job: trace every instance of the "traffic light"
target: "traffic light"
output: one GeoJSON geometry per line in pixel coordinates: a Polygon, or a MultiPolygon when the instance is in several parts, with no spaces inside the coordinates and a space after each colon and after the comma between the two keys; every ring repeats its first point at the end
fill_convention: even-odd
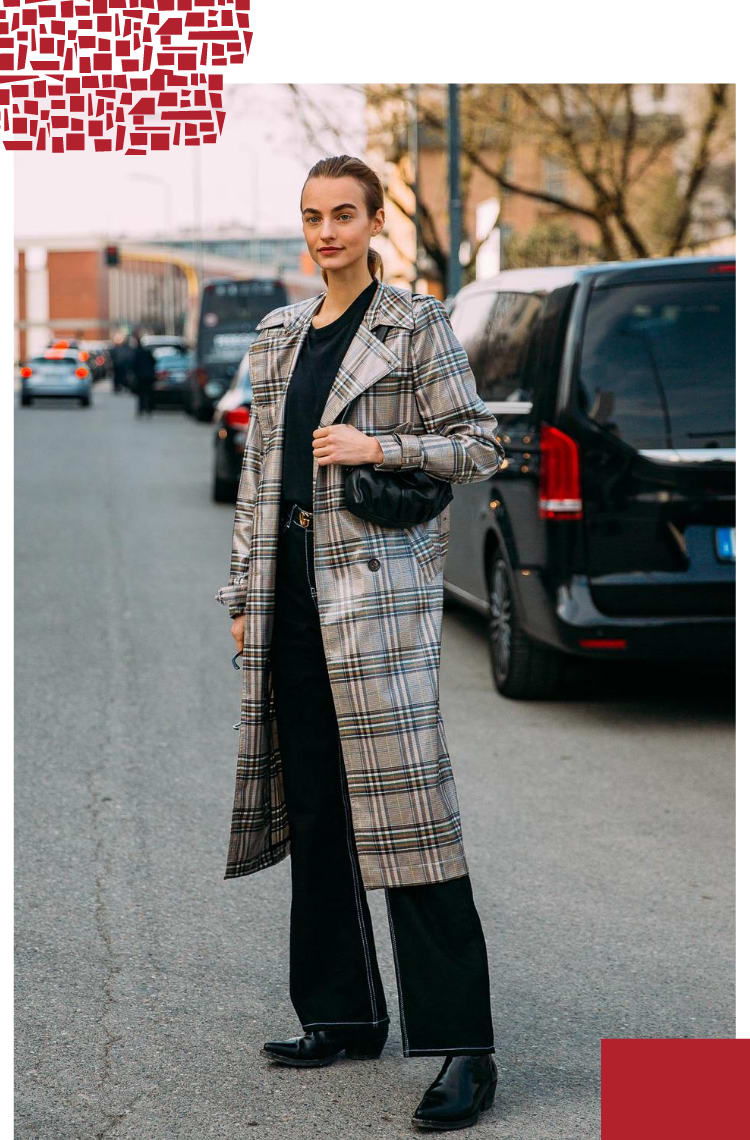
{"type": "Polygon", "coordinates": [[[105,262],[108,267],[117,267],[120,263],[120,258],[119,247],[116,245],[107,245],[105,248],[105,262]]]}

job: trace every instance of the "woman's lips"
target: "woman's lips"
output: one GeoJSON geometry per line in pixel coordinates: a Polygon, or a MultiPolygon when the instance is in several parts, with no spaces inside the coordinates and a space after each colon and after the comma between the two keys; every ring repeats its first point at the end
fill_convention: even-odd
{"type": "Polygon", "coordinates": [[[323,248],[318,251],[321,253],[328,253],[339,252],[342,250],[338,247],[330,247],[326,248],[323,248]]]}

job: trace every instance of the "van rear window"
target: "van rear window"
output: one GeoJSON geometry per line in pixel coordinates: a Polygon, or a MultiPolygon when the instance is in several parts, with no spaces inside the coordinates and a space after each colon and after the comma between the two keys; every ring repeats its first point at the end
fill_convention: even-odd
{"type": "Polygon", "coordinates": [[[733,447],[735,442],[735,283],[733,277],[633,284],[594,289],[585,319],[577,383],[579,407],[595,422],[638,449],[733,447]]]}

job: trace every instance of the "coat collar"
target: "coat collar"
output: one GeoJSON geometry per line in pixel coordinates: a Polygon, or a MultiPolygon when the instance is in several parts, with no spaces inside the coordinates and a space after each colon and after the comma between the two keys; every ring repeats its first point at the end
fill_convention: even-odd
{"type": "MultiPolygon", "coordinates": [[[[370,330],[379,325],[395,326],[410,329],[414,329],[414,319],[412,309],[411,292],[380,281],[367,310],[364,315],[362,323],[370,330]]],[[[255,328],[259,331],[266,327],[283,326],[284,334],[293,334],[307,330],[314,314],[327,294],[327,290],[323,290],[314,297],[274,311],[262,319],[255,328]]]]}
{"type": "MultiPolygon", "coordinates": [[[[384,325],[413,329],[415,325],[412,308],[412,293],[379,281],[373,298],[351,341],[331,386],[321,415],[320,427],[332,424],[351,402],[381,378],[400,366],[402,358],[372,332],[373,327],[384,325]]],[[[293,373],[300,350],[313,316],[325,294],[325,290],[315,297],[293,305],[280,308],[270,313],[256,326],[257,330],[278,326],[273,337],[265,342],[259,337],[250,348],[251,380],[255,392],[262,391],[268,371],[277,377],[283,377],[282,388],[273,398],[276,402],[272,426],[283,424],[285,403],[289,379],[293,373]],[[263,343],[272,353],[273,364],[269,369],[263,343]],[[253,371],[253,361],[260,365],[253,371]]],[[[317,474],[317,460],[313,459],[313,481],[317,474]]]]}

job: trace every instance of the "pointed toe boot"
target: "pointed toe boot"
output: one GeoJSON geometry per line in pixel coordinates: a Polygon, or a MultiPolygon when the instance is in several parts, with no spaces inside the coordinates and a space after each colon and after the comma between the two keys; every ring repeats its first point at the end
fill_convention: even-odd
{"type": "Polygon", "coordinates": [[[412,1123],[420,1128],[428,1130],[456,1130],[471,1126],[477,1122],[480,1112],[490,1108],[494,1100],[497,1081],[497,1067],[491,1054],[471,1056],[467,1055],[447,1056],[438,1075],[426,1091],[412,1118],[412,1123]]]}
{"type": "Polygon", "coordinates": [[[279,1041],[266,1042],[261,1051],[263,1055],[283,1064],[298,1067],[320,1067],[329,1065],[343,1055],[351,1059],[375,1059],[380,1056],[388,1036],[388,1023],[382,1025],[316,1029],[307,1032],[303,1035],[279,1041]]]}

